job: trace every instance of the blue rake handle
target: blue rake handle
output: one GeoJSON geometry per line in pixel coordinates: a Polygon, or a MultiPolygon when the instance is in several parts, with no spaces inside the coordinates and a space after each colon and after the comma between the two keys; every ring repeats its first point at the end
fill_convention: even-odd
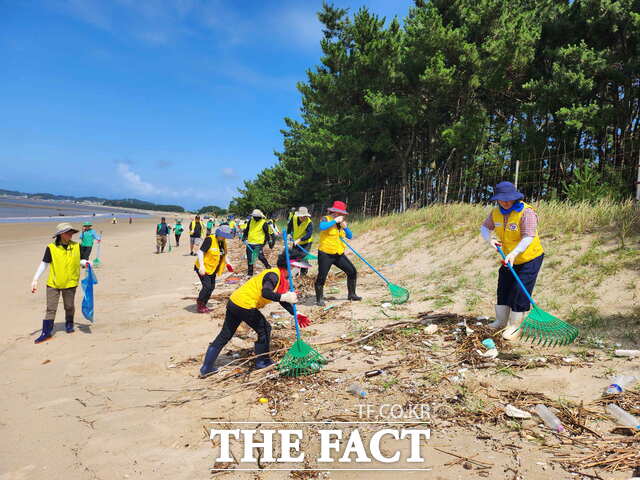
{"type": "Polygon", "coordinates": [[[313,255],[313,254],[305,249],[300,245],[298,244],[299,245],[295,245],[295,247],[299,248],[302,252],[308,255],[313,255]]]}
{"type": "Polygon", "coordinates": [[[243,240],[244,245],[249,249],[249,250],[253,255],[253,251],[254,251],[252,247],[250,246],[246,240],[243,240]]]}
{"type": "MultiPolygon", "coordinates": [[[[284,240],[285,244],[284,246],[287,269],[289,280],[289,291],[292,292],[294,291],[294,287],[292,273],[290,264],[288,243],[289,239],[287,230],[285,228],[284,232],[284,240]]],[[[300,331],[298,322],[297,309],[296,304],[293,302],[292,307],[293,309],[297,340],[300,340],[300,331]]]]}
{"type": "Polygon", "coordinates": [[[385,281],[387,285],[391,283],[377,270],[366,260],[348,243],[342,238],[341,239],[341,240],[352,252],[370,268],[384,281],[385,281]]]}
{"type": "MultiPolygon", "coordinates": [[[[527,289],[521,280],[513,267],[510,263],[506,263],[506,265],[509,269],[515,278],[523,292],[526,296],[535,309],[537,306],[527,289]]],[[[497,251],[498,251],[503,259],[504,260],[507,258],[500,246],[496,246],[497,251]]]]}

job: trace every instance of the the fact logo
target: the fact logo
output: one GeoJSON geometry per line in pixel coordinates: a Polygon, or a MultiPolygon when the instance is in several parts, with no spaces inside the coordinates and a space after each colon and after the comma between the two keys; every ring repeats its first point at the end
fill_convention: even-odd
{"type": "MultiPolygon", "coordinates": [[[[381,470],[424,470],[425,459],[422,454],[422,448],[430,437],[430,429],[402,428],[388,428],[390,422],[338,422],[328,424],[324,422],[260,422],[256,422],[249,428],[211,428],[210,438],[215,448],[215,461],[213,470],[230,470],[280,469],[287,463],[287,470],[307,469],[313,465],[320,470],[370,469],[381,470]],[[272,424],[273,428],[266,428],[264,424],[272,424]],[[286,425],[294,428],[280,428],[286,425]],[[226,468],[215,468],[222,465],[226,468]]],[[[236,422],[248,427],[253,422],[236,422]]]]}

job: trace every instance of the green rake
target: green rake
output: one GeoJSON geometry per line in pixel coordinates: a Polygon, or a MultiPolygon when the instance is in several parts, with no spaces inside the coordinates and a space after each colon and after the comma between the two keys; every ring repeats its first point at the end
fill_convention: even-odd
{"type": "MultiPolygon", "coordinates": [[[[294,302],[293,309],[296,332],[296,340],[277,365],[277,369],[282,376],[297,377],[317,373],[328,361],[317,351],[301,339],[300,329],[298,319],[296,304],[294,302]]],[[[285,247],[285,252],[289,282],[289,291],[294,291],[293,279],[289,262],[288,241],[287,230],[284,231],[285,247]]]]}
{"type": "Polygon", "coordinates": [[[100,257],[101,242],[103,238],[103,231],[100,231],[100,237],[96,251],[96,256],[93,262],[94,267],[99,267],[102,263],[99,257],[100,257]]]}
{"type": "Polygon", "coordinates": [[[316,260],[319,258],[308,251],[300,245],[296,245],[298,249],[299,249],[304,253],[307,255],[302,259],[307,261],[312,260],[316,260]]]}
{"type": "MultiPolygon", "coordinates": [[[[522,290],[529,300],[533,308],[529,314],[524,320],[519,329],[523,338],[532,341],[538,340],[537,344],[545,346],[567,345],[573,342],[577,337],[579,333],[578,329],[570,324],[559,319],[539,308],[524,285],[511,264],[506,263],[522,290]]],[[[500,246],[495,247],[504,260],[506,257],[500,246]]]]}
{"type": "Polygon", "coordinates": [[[379,276],[387,285],[392,296],[392,304],[402,304],[408,301],[410,294],[409,290],[394,284],[390,282],[377,270],[371,265],[350,245],[343,239],[341,238],[342,242],[361,260],[379,276]]]}

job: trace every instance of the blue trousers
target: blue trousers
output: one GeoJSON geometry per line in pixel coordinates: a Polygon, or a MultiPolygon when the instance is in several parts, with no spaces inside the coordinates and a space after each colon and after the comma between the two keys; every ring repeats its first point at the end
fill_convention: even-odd
{"type": "MultiPolygon", "coordinates": [[[[503,266],[499,269],[497,293],[497,305],[508,305],[513,312],[525,312],[530,310],[530,302],[524,293],[508,267],[503,266]]],[[[544,254],[534,259],[522,264],[512,266],[526,287],[529,293],[532,294],[537,278],[537,276],[542,265],[544,254]]]]}

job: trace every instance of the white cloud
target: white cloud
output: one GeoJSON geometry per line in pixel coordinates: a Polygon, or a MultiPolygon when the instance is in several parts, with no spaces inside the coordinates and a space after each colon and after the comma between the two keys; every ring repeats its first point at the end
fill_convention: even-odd
{"type": "Polygon", "coordinates": [[[237,173],[236,172],[233,168],[227,167],[228,168],[223,168],[221,171],[223,177],[228,178],[233,178],[237,177],[237,173]]]}
{"type": "Polygon", "coordinates": [[[128,188],[138,194],[156,194],[161,193],[160,189],[148,182],[143,181],[139,175],[131,170],[128,164],[124,163],[117,163],[117,173],[125,182],[128,188]]]}

